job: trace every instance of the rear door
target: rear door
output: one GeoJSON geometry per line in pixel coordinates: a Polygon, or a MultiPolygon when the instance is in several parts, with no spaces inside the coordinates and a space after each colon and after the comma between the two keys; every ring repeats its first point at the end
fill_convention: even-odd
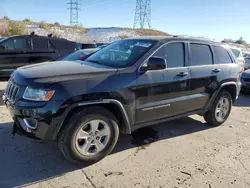
{"type": "Polygon", "coordinates": [[[217,80],[221,85],[221,83],[227,81],[231,81],[229,80],[225,80],[225,78],[226,78],[230,79],[228,75],[230,75],[230,68],[236,67],[235,66],[235,64],[234,64],[232,59],[228,52],[224,47],[217,45],[212,45],[212,49],[214,56],[214,64],[219,67],[219,71],[217,75],[217,80]]]}
{"type": "Polygon", "coordinates": [[[189,50],[190,64],[189,66],[191,70],[190,93],[197,99],[192,103],[194,110],[199,110],[203,109],[211,96],[214,92],[215,90],[218,86],[218,78],[221,73],[221,68],[220,64],[214,64],[214,57],[212,52],[212,48],[210,45],[201,43],[190,43],[189,46],[189,50]]]}
{"type": "Polygon", "coordinates": [[[167,64],[167,68],[163,70],[148,71],[138,76],[138,84],[136,94],[136,124],[160,119],[165,118],[189,111],[190,105],[186,104],[187,100],[186,96],[188,95],[189,91],[189,83],[190,75],[189,68],[185,67],[185,64],[187,60],[186,48],[186,44],[183,42],[176,42],[172,43],[166,44],[159,49],[153,56],[160,57],[166,59],[167,64]]]}
{"type": "Polygon", "coordinates": [[[28,56],[27,52],[29,51],[26,37],[12,37],[12,38],[5,40],[2,44],[1,42],[0,55],[0,76],[3,76],[8,75],[17,68],[21,66],[28,65],[28,56]]]}
{"type": "Polygon", "coordinates": [[[48,38],[44,37],[32,37],[30,38],[31,42],[31,46],[32,50],[30,52],[29,63],[32,64],[48,61],[53,60],[53,58],[55,54],[55,50],[51,49],[50,48],[50,44],[48,38]]]}

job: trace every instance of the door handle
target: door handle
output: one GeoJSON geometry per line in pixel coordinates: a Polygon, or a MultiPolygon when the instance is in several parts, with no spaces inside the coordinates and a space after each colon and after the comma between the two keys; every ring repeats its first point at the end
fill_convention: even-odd
{"type": "Polygon", "coordinates": [[[179,76],[183,77],[188,75],[188,72],[181,72],[176,75],[179,76]]]}
{"type": "Polygon", "coordinates": [[[221,69],[217,69],[217,68],[212,71],[215,73],[217,73],[221,71],[221,69]]]}

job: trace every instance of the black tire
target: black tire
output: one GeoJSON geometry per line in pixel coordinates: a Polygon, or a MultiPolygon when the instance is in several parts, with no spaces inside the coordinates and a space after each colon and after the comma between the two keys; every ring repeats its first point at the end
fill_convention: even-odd
{"type": "Polygon", "coordinates": [[[230,114],[232,106],[232,97],[229,92],[225,91],[221,91],[218,95],[214,102],[208,111],[205,113],[204,118],[206,122],[210,125],[214,126],[218,126],[222,124],[226,121],[230,114]],[[225,117],[222,121],[218,121],[215,116],[215,113],[216,107],[218,103],[222,98],[227,98],[229,101],[229,109],[225,117]]]}
{"type": "Polygon", "coordinates": [[[115,116],[111,112],[104,108],[96,106],[97,107],[89,107],[82,109],[75,114],[68,118],[59,134],[58,139],[59,148],[66,159],[74,163],[87,165],[92,164],[99,161],[109,154],[112,151],[116,144],[119,136],[119,129],[117,121],[115,116]],[[89,156],[83,155],[77,150],[75,142],[77,132],[81,128],[82,124],[86,123],[91,120],[94,120],[97,119],[104,121],[109,126],[110,130],[110,135],[111,133],[110,139],[105,148],[99,153],[93,156],[89,156]]]}

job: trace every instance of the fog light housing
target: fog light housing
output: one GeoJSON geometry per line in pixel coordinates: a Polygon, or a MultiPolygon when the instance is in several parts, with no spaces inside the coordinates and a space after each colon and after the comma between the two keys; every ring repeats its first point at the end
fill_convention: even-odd
{"type": "Polygon", "coordinates": [[[24,118],[23,120],[27,127],[34,130],[35,129],[37,128],[37,120],[32,118],[24,118]]]}

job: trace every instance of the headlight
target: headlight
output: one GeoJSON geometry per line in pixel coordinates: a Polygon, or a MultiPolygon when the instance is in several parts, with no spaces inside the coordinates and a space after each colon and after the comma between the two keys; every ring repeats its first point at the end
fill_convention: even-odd
{"type": "Polygon", "coordinates": [[[52,97],[55,91],[48,91],[40,89],[35,89],[28,87],[25,90],[24,95],[23,93],[23,98],[28,100],[37,101],[49,101],[52,97]]]}

